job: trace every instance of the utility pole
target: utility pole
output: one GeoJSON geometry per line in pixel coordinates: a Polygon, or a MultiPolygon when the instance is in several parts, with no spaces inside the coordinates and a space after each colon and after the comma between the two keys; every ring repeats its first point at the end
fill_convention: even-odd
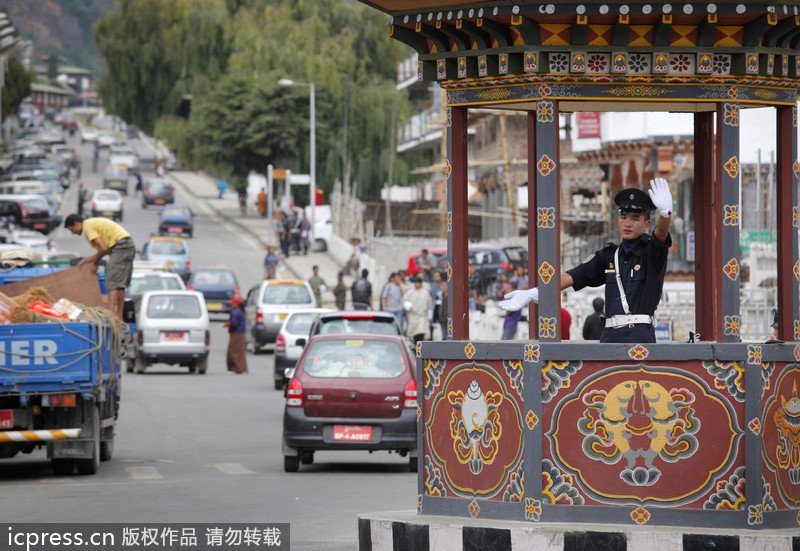
{"type": "Polygon", "coordinates": [[[344,97],[343,130],[342,162],[342,181],[349,184],[349,171],[348,148],[349,109],[349,86],[347,82],[344,83],[344,97]]]}
{"type": "Polygon", "coordinates": [[[765,225],[764,215],[762,211],[762,200],[763,202],[762,194],[761,171],[761,149],[757,148],[757,153],[756,176],[755,180],[756,194],[756,218],[757,222],[754,229],[759,230],[763,229],[765,225]]]}
{"type": "Polygon", "coordinates": [[[396,101],[395,96],[393,96],[390,120],[390,125],[388,171],[388,175],[386,183],[385,196],[385,215],[384,234],[389,236],[393,235],[392,221],[391,216],[391,198],[390,196],[393,185],[393,178],[394,164],[396,152],[395,150],[396,130],[396,101]]]}

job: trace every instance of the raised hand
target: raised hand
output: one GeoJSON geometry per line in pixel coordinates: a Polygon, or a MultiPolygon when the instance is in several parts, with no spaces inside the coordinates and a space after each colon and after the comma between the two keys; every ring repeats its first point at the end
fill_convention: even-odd
{"type": "Polygon", "coordinates": [[[525,290],[515,290],[508,293],[504,296],[504,300],[499,302],[499,306],[504,310],[515,311],[519,310],[526,306],[531,302],[538,303],[538,288],[532,288],[525,290]]]}
{"type": "Polygon", "coordinates": [[[673,199],[670,190],[668,182],[663,178],[658,177],[650,180],[651,189],[649,190],[649,194],[653,203],[663,217],[670,217],[672,214],[673,199]]]}

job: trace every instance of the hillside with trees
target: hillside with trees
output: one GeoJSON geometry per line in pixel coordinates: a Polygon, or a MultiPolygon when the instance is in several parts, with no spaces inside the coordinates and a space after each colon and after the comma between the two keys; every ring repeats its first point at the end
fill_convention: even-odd
{"type": "Polygon", "coordinates": [[[33,41],[38,52],[48,55],[57,54],[63,63],[85,67],[99,74],[104,70],[102,59],[95,46],[92,34],[92,28],[96,19],[111,10],[116,5],[116,0],[32,0],[28,1],[10,0],[0,0],[0,9],[6,12],[21,36],[33,41]]]}

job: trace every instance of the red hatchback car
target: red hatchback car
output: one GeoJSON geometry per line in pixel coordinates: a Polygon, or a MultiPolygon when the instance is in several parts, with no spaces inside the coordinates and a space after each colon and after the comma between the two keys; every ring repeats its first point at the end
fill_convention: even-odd
{"type": "Polygon", "coordinates": [[[300,464],[312,464],[315,450],[387,450],[410,456],[409,465],[412,472],[417,471],[417,385],[415,377],[415,362],[407,341],[399,336],[338,334],[312,337],[298,360],[296,370],[287,387],[283,429],[284,471],[297,473],[300,464]]]}

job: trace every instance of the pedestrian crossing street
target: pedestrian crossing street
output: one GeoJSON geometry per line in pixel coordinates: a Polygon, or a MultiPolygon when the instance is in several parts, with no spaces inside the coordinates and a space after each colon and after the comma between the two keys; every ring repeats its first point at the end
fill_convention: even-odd
{"type": "MultiPolygon", "coordinates": [[[[174,462],[165,462],[161,466],[139,465],[125,466],[114,476],[115,480],[126,479],[134,481],[156,481],[174,477],[175,469],[174,462]]],[[[239,463],[216,463],[206,466],[213,469],[213,475],[239,476],[256,475],[256,472],[239,463]]],[[[40,477],[39,482],[43,484],[56,484],[79,483],[89,481],[86,477],[71,476],[67,477],[54,476],[40,477]]]]}

